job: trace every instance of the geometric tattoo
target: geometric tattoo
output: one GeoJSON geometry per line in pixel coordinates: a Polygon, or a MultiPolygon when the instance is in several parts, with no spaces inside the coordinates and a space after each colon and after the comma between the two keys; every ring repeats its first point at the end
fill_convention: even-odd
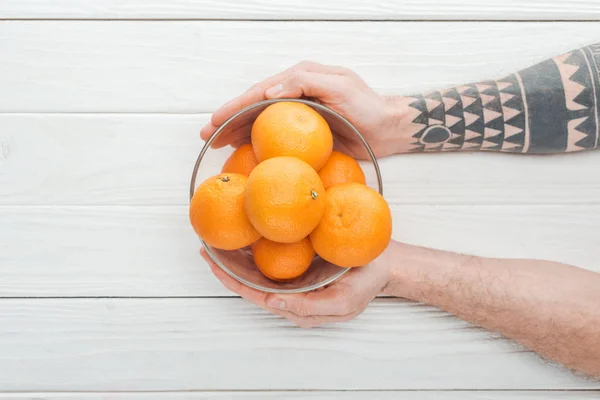
{"type": "Polygon", "coordinates": [[[408,109],[409,117],[412,122],[408,128],[413,139],[410,152],[431,151],[481,150],[520,153],[551,153],[587,150],[599,147],[600,133],[599,115],[600,107],[600,44],[596,44],[561,55],[500,79],[481,82],[409,97],[410,103],[408,109]]]}

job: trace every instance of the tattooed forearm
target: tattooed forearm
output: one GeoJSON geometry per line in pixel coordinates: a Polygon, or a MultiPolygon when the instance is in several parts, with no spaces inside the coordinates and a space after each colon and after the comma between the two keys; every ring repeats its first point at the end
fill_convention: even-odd
{"type": "Polygon", "coordinates": [[[598,117],[600,108],[600,44],[596,44],[561,55],[500,79],[481,82],[407,98],[408,104],[406,117],[409,122],[406,129],[411,138],[409,150],[414,152],[425,151],[479,150],[521,153],[554,153],[578,151],[598,148],[600,138],[598,117]]]}

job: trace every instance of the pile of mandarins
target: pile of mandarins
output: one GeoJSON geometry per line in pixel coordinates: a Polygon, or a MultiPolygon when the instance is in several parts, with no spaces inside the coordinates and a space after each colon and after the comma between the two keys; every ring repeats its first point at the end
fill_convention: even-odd
{"type": "Polygon", "coordinates": [[[224,250],[234,250],[252,245],[252,253],[257,266],[264,275],[273,280],[284,281],[293,279],[301,275],[309,268],[316,253],[325,260],[341,267],[355,267],[368,264],[382,253],[391,239],[392,221],[389,206],[380,194],[366,185],[364,173],[356,160],[347,155],[333,150],[333,139],[330,127],[320,114],[305,104],[294,102],[278,102],[267,107],[256,119],[251,129],[251,142],[236,149],[225,162],[221,173],[206,180],[197,189],[190,204],[190,219],[195,232],[210,246],[224,250]]]}

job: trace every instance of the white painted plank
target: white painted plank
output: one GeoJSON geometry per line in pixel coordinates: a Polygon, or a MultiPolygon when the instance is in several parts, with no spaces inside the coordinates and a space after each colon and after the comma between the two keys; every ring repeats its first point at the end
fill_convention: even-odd
{"type": "MultiPolygon", "coordinates": [[[[21,114],[6,114],[0,117],[0,205],[186,205],[190,175],[202,143],[198,136],[199,129],[209,118],[208,114],[183,115],[21,114]]],[[[394,204],[498,204],[600,204],[600,151],[560,156],[512,156],[504,154],[475,154],[405,155],[380,160],[386,197],[394,204]]],[[[202,168],[204,177],[217,173],[231,149],[210,152],[202,168]]],[[[373,170],[364,166],[370,181],[374,182],[373,170]]]]}
{"type": "Polygon", "coordinates": [[[430,307],[389,299],[378,300],[356,320],[319,329],[303,330],[276,316],[268,314],[238,299],[155,299],[25,300],[0,300],[0,388],[5,391],[78,391],[203,390],[378,389],[600,389],[600,384],[577,377],[560,367],[548,363],[517,345],[430,307]]]}
{"type": "Polygon", "coordinates": [[[447,19],[521,20],[528,19],[543,20],[600,19],[600,4],[595,0],[530,0],[525,3],[517,0],[493,0],[484,2],[475,0],[451,0],[447,1],[431,0],[379,0],[367,2],[356,0],[330,0],[326,2],[315,0],[306,0],[299,2],[284,2],[273,0],[246,0],[242,2],[234,0],[201,0],[195,1],[177,0],[173,1],[161,0],[89,0],[84,2],[76,0],[55,0],[51,2],[43,0],[4,0],[0,6],[0,18],[24,18],[37,19],[50,18],[75,19],[79,18],[92,19],[276,19],[315,19],[340,20],[357,19],[380,20],[447,19]]]}
{"type": "MultiPolygon", "coordinates": [[[[190,227],[185,206],[163,207],[146,206],[62,207],[22,207],[0,206],[0,264],[2,271],[0,282],[0,297],[71,296],[207,296],[230,295],[213,276],[199,255],[199,243],[190,227]]],[[[572,264],[600,272],[600,237],[597,233],[600,222],[600,205],[512,206],[392,206],[395,239],[424,246],[486,256],[549,259],[572,264]]]]}
{"type": "Polygon", "coordinates": [[[251,84],[304,59],[344,65],[355,70],[380,93],[407,93],[500,76],[562,52],[597,41],[600,37],[600,25],[596,23],[549,23],[379,22],[290,22],[148,21],[143,23],[128,21],[3,21],[0,27],[0,112],[172,112],[183,113],[210,112],[223,102],[247,89],[251,84]]]}
{"type": "Polygon", "coordinates": [[[165,400],[169,399],[182,400],[201,400],[224,399],[247,400],[266,399],[309,400],[328,400],[342,398],[352,400],[437,400],[441,399],[454,400],[577,400],[599,399],[600,391],[595,390],[575,391],[566,391],[358,391],[294,391],[220,392],[164,392],[124,393],[115,392],[109,393],[20,393],[0,394],[0,400],[141,400],[165,400]]]}

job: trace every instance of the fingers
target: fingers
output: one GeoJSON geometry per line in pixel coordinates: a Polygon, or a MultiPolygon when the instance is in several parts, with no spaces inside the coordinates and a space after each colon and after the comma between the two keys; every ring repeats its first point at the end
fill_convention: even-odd
{"type": "Polygon", "coordinates": [[[290,312],[300,317],[323,316],[342,316],[350,314],[355,311],[349,295],[349,287],[341,283],[339,283],[320,291],[289,295],[272,295],[268,297],[267,302],[268,307],[290,312]]]}
{"type": "Polygon", "coordinates": [[[239,282],[231,277],[212,261],[204,249],[201,249],[201,255],[209,265],[213,273],[224,285],[228,289],[233,292],[238,294],[246,300],[260,307],[265,308],[266,306],[266,300],[267,294],[263,292],[253,289],[239,282]]]}
{"type": "Polygon", "coordinates": [[[263,81],[256,84],[243,94],[231,100],[222,106],[213,113],[210,123],[203,127],[200,134],[202,139],[206,141],[214,133],[218,126],[222,125],[226,120],[239,111],[248,106],[257,102],[267,99],[265,95],[266,90],[281,83],[291,76],[297,71],[303,71],[327,74],[336,74],[346,75],[352,72],[341,67],[325,65],[308,61],[303,61],[263,81]]]}
{"type": "Polygon", "coordinates": [[[202,128],[200,132],[201,139],[205,141],[209,139],[212,134],[216,131],[217,127],[213,125],[213,124],[209,122],[203,127],[202,128]]]}
{"type": "Polygon", "coordinates": [[[212,261],[203,248],[200,253],[208,263],[213,273],[224,285],[229,290],[236,293],[249,302],[266,310],[286,318],[302,328],[309,328],[318,326],[328,323],[348,321],[361,313],[367,304],[354,301],[356,297],[351,293],[351,286],[342,281],[337,282],[336,284],[319,291],[297,294],[268,294],[251,288],[237,281],[226,273],[212,261]]]}
{"type": "Polygon", "coordinates": [[[211,124],[217,127],[224,123],[227,119],[239,111],[248,106],[255,103],[266,99],[264,93],[266,89],[284,80],[288,75],[292,73],[292,67],[263,81],[256,84],[241,95],[229,101],[214,112],[211,118],[211,124]]]}
{"type": "Polygon", "coordinates": [[[340,76],[307,71],[303,70],[298,70],[282,82],[274,86],[269,88],[264,92],[267,99],[276,98],[296,98],[304,96],[315,97],[326,101],[332,94],[332,92],[338,92],[340,84],[342,83],[344,78],[340,76]]]}
{"type": "Polygon", "coordinates": [[[215,111],[211,117],[211,124],[215,126],[220,126],[229,118],[236,113],[246,107],[257,102],[264,100],[264,86],[257,84],[241,95],[229,101],[215,111]]]}
{"type": "Polygon", "coordinates": [[[224,147],[231,144],[234,148],[236,144],[239,146],[240,143],[246,143],[250,142],[250,138],[251,126],[245,126],[238,129],[235,129],[229,132],[219,135],[212,144],[211,147],[216,149],[224,147]]]}
{"type": "Polygon", "coordinates": [[[249,144],[250,142],[250,137],[244,137],[242,138],[234,141],[229,145],[236,149],[245,144],[249,144]]]}
{"type": "Polygon", "coordinates": [[[270,308],[267,305],[268,294],[251,288],[237,281],[226,273],[212,261],[204,249],[201,249],[201,255],[209,265],[213,273],[223,284],[227,289],[239,295],[245,300],[255,305],[268,311],[281,316],[293,322],[297,325],[303,327],[312,327],[317,326],[326,322],[322,319],[317,320],[315,317],[302,318],[288,311],[270,308]]]}

